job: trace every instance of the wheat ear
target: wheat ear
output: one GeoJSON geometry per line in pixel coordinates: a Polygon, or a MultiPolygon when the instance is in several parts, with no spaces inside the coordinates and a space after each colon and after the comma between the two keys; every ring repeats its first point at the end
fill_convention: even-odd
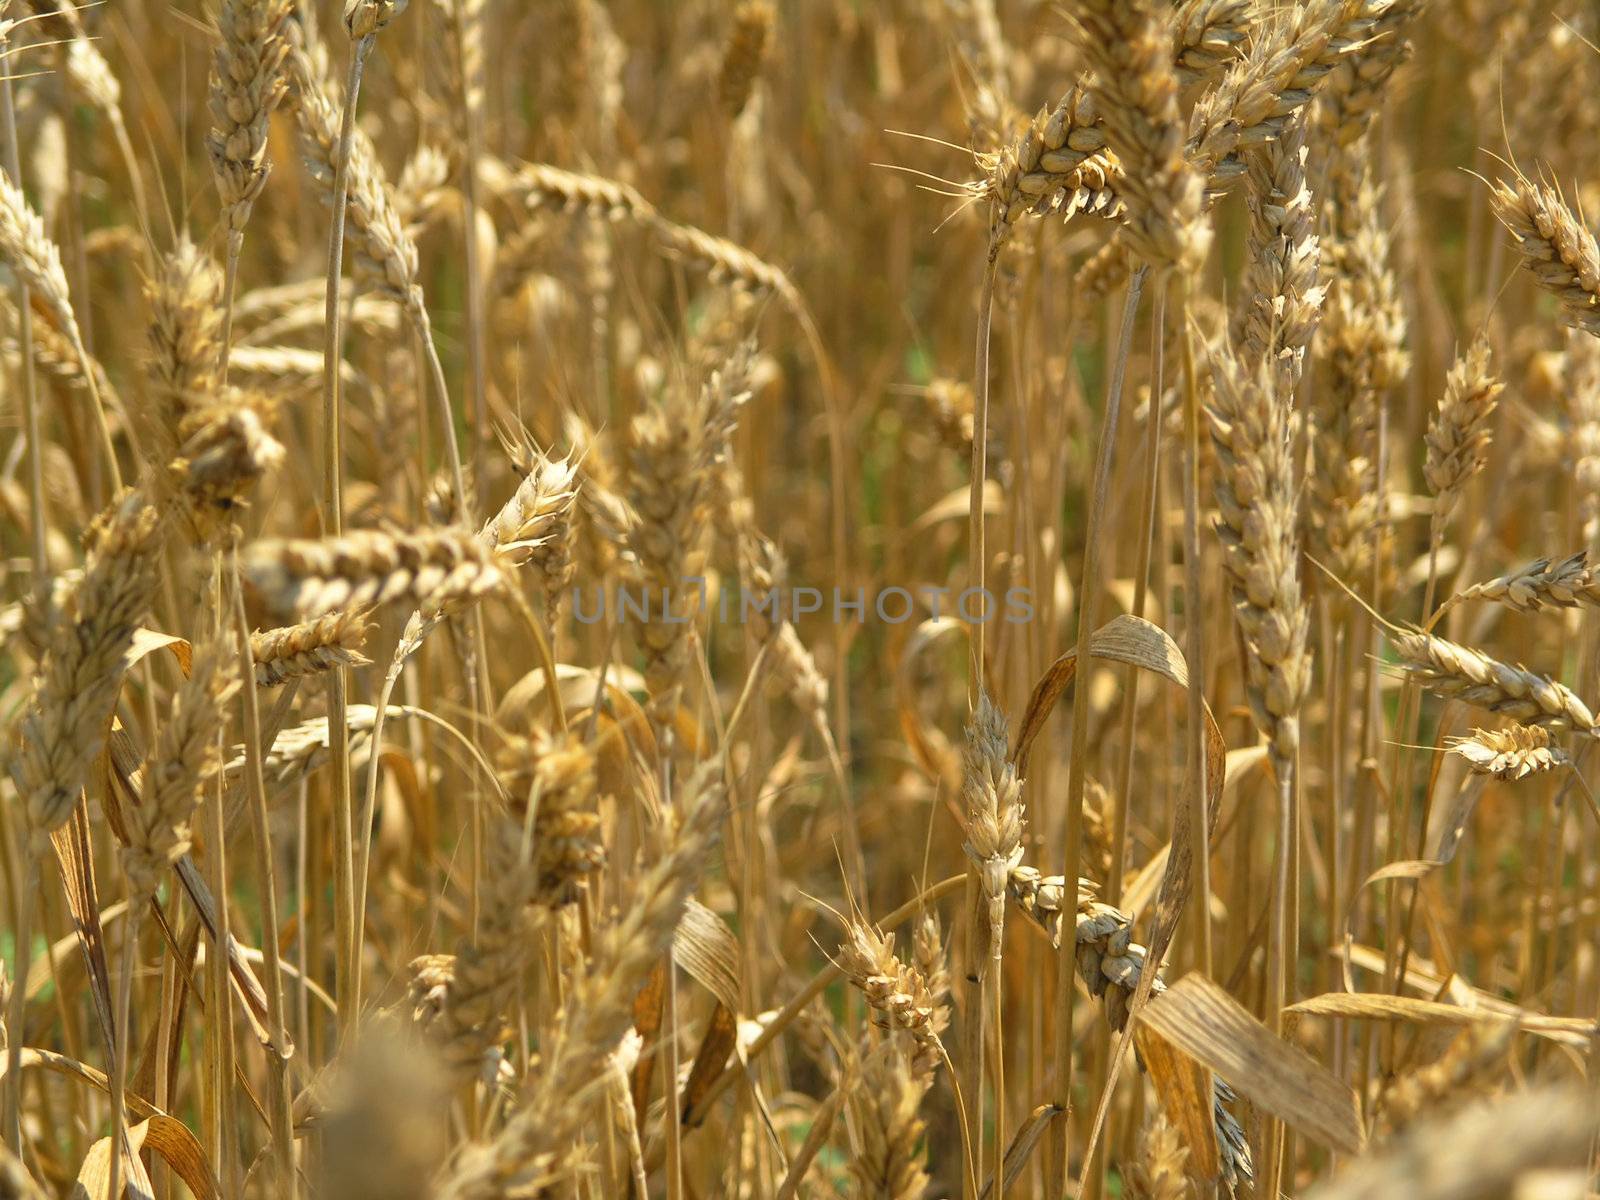
{"type": "Polygon", "coordinates": [[[476,537],[459,530],[431,529],[408,534],[388,534],[366,529],[328,540],[267,539],[249,545],[243,558],[244,574],[274,609],[312,617],[343,609],[365,609],[400,599],[419,607],[440,609],[458,599],[483,595],[499,584],[500,572],[493,552],[476,537]]]}
{"type": "Polygon", "coordinates": [[[1559,192],[1548,184],[1532,182],[1519,174],[1511,182],[1499,181],[1491,186],[1490,201],[1495,213],[1515,239],[1525,267],[1531,272],[1541,287],[1557,299],[1564,319],[1571,325],[1600,338],[1600,248],[1594,235],[1566,204],[1559,192]]]}
{"type": "Polygon", "coordinates": [[[370,626],[361,610],[345,609],[303,623],[252,633],[250,640],[256,686],[266,688],[274,687],[291,680],[314,676],[342,667],[370,666],[370,660],[361,654],[370,626]]]}
{"type": "Polygon", "coordinates": [[[91,361],[71,301],[59,249],[46,235],[43,223],[9,173],[0,173],[0,257],[11,267],[20,282],[27,286],[30,297],[38,301],[65,337],[69,339],[81,363],[97,425],[97,431],[114,491],[122,488],[122,478],[105,404],[96,387],[91,361]]]}
{"type": "Polygon", "coordinates": [[[1124,170],[1120,189],[1128,207],[1123,229],[1133,249],[1158,269],[1172,267],[1187,276],[1204,262],[1210,243],[1210,228],[1203,215],[1203,181],[1185,156],[1184,133],[1179,114],[1177,77],[1172,62],[1170,16],[1145,0],[1087,0],[1073,8],[1080,50],[1094,75],[1091,87],[1100,104],[1109,149],[1122,160],[1124,170]]]}
{"type": "Polygon", "coordinates": [[[1556,731],[1569,729],[1588,734],[1597,733],[1596,720],[1582,700],[1562,684],[1524,668],[1505,664],[1473,649],[1430,634],[1401,629],[1389,633],[1402,659],[1402,665],[1425,687],[1443,697],[1454,698],[1520,722],[1556,731]]]}
{"type": "Polygon", "coordinates": [[[1501,730],[1477,729],[1471,736],[1455,739],[1449,743],[1449,750],[1467,761],[1474,772],[1512,781],[1570,764],[1570,757],[1560,748],[1552,744],[1550,732],[1543,727],[1515,725],[1501,730]]]}

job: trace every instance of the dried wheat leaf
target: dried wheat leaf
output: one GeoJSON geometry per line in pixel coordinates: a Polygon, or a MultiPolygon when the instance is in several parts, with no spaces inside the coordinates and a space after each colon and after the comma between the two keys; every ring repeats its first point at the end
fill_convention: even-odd
{"type": "MultiPolygon", "coordinates": [[[[129,1140],[132,1157],[125,1165],[134,1175],[123,1179],[130,1197],[154,1195],[154,1189],[143,1165],[140,1151],[152,1151],[159,1155],[188,1188],[196,1200],[217,1200],[220,1189],[206,1159],[204,1151],[191,1131],[180,1121],[169,1115],[157,1113],[129,1127],[129,1140]]],[[[75,1200],[101,1200],[107,1193],[112,1140],[109,1136],[98,1140],[91,1148],[80,1169],[72,1195],[75,1200]]]]}
{"type": "Polygon", "coordinates": [[[652,970],[633,1001],[633,1025],[647,1051],[639,1054],[631,1074],[631,1092],[637,1120],[642,1128],[648,1111],[651,1080],[657,1055],[652,1051],[662,1025],[667,982],[665,963],[658,963],[652,970]]]}
{"type": "Polygon", "coordinates": [[[1471,1007],[1412,997],[1375,993],[1351,993],[1335,992],[1309,998],[1287,1008],[1285,1012],[1387,1021],[1398,1021],[1423,1025],[1466,1025],[1480,1023],[1501,1023],[1508,1019],[1514,1019],[1525,1032],[1554,1041],[1581,1047],[1597,1030],[1596,1022],[1584,1018],[1556,1017],[1530,1013],[1506,1003],[1495,1009],[1471,1007]]]}
{"type": "Polygon", "coordinates": [[[738,1017],[724,1004],[719,1002],[714,1008],[698,1048],[680,1099],[680,1113],[686,1115],[696,1111],[712,1084],[720,1074],[738,1041],[738,1017]]]}
{"type": "MultiPolygon", "coordinates": [[[[1179,687],[1188,688],[1187,662],[1171,636],[1152,623],[1127,614],[1115,618],[1089,636],[1089,651],[1095,658],[1124,663],[1156,674],[1179,687]]],[[[1161,964],[1190,894],[1196,841],[1191,815],[1194,796],[1180,796],[1173,810],[1173,827],[1147,950],[1148,962],[1161,964]]],[[[1076,649],[1057,657],[1035,686],[1019,726],[1010,758],[1025,775],[1028,752],[1058,701],[1077,675],[1076,649]]],[[[1201,853],[1205,853],[1218,818],[1227,762],[1227,746],[1208,703],[1202,698],[1205,743],[1203,797],[1206,828],[1200,832],[1201,853]]],[[[1149,1000],[1159,971],[1143,971],[1128,1005],[1130,1014],[1139,1014],[1149,1000]]],[[[1113,1092],[1109,1081],[1101,1092],[1095,1128],[1102,1126],[1113,1092]]],[[[1136,1027],[1130,1021],[1122,1030],[1114,1061],[1120,1060],[1136,1027]]]]}
{"type": "Polygon", "coordinates": [[[1221,1173],[1215,1126],[1213,1080],[1210,1072],[1195,1059],[1141,1024],[1134,1034],[1141,1058],[1168,1119],[1178,1131],[1188,1152],[1187,1161],[1196,1177],[1210,1179],[1221,1173]]]}
{"type": "MultiPolygon", "coordinates": [[[[70,1196],[71,1200],[102,1200],[110,1194],[111,1182],[110,1178],[114,1141],[111,1135],[94,1142],[80,1165],[70,1196]]],[[[130,1200],[154,1200],[155,1190],[140,1156],[148,1123],[142,1122],[128,1129],[129,1155],[124,1158],[119,1178],[123,1196],[130,1200]]]]}
{"type": "Polygon", "coordinates": [[[1145,1027],[1210,1069],[1261,1108],[1331,1148],[1357,1154],[1366,1142],[1355,1092],[1300,1048],[1277,1037],[1210,979],[1191,973],[1153,999],[1137,1016],[1145,1027]]]}
{"type": "Polygon", "coordinates": [[[741,990],[739,965],[740,951],[737,938],[717,914],[692,898],[687,903],[682,919],[674,932],[672,952],[674,962],[715,996],[720,1003],[734,1013],[739,1011],[741,990]]]}
{"type": "MultiPolygon", "coordinates": [[[[1013,1187],[1051,1123],[1062,1111],[1058,1106],[1048,1103],[1037,1106],[1015,1134],[1004,1156],[1003,1163],[1003,1190],[1009,1190],[1013,1187]]],[[[981,1193],[980,1200],[988,1200],[994,1193],[994,1179],[991,1174],[981,1193]]]]}
{"type": "Polygon", "coordinates": [[[1430,859],[1445,865],[1453,860],[1472,814],[1486,786],[1487,776],[1474,774],[1467,778],[1446,807],[1441,810],[1429,833],[1426,849],[1430,859]]]}
{"type": "Polygon", "coordinates": [[[114,1055],[114,1042],[110,980],[94,872],[93,853],[84,798],[80,795],[69,820],[50,834],[50,841],[81,951],[87,968],[91,996],[109,1062],[114,1055]]]}
{"type": "Polygon", "coordinates": [[[1345,989],[1351,993],[1356,990],[1350,974],[1350,963],[1348,952],[1352,936],[1351,931],[1357,906],[1363,893],[1367,888],[1382,882],[1401,879],[1422,880],[1441,864],[1428,860],[1403,860],[1387,864],[1370,873],[1352,895],[1344,913],[1340,915],[1341,926],[1340,943],[1347,949],[1342,964],[1345,989]]]}
{"type": "Polygon", "coordinates": [[[184,638],[142,627],[134,631],[132,642],[124,659],[125,671],[150,654],[162,649],[170,649],[184,676],[188,677],[191,669],[193,650],[192,644],[184,638]]]}
{"type": "MultiPolygon", "coordinates": [[[[1089,649],[1093,656],[1150,671],[1180,687],[1188,687],[1187,666],[1180,650],[1168,634],[1153,624],[1135,616],[1118,616],[1090,636],[1089,649]]],[[[1161,962],[1177,920],[1187,900],[1194,852],[1188,797],[1181,797],[1174,808],[1174,827],[1149,944],[1150,961],[1161,962]]],[[[1057,657],[1035,686],[1019,726],[1010,758],[1025,775],[1029,751],[1058,701],[1077,676],[1076,650],[1057,657]]],[[[1206,777],[1204,783],[1207,841],[1217,822],[1227,762],[1227,746],[1208,704],[1204,704],[1206,777]]],[[[1142,979],[1131,1006],[1136,1011],[1145,1001],[1154,972],[1142,979]]]]}
{"type": "MultiPolygon", "coordinates": [[[[966,520],[970,511],[970,489],[964,484],[959,488],[949,493],[918,516],[907,531],[907,535],[914,536],[944,522],[957,519],[966,520]]],[[[1004,492],[996,480],[986,480],[982,505],[986,515],[999,516],[1004,510],[1004,492]]]]}

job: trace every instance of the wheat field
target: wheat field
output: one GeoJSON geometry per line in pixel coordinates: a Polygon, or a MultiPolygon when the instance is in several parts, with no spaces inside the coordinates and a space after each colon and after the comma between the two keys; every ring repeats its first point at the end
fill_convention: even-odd
{"type": "Polygon", "coordinates": [[[1582,1200],[1600,1191],[1600,717],[1600,7],[1582,0],[0,0],[0,1197],[395,1200],[1250,1197],[1582,1200]]]}

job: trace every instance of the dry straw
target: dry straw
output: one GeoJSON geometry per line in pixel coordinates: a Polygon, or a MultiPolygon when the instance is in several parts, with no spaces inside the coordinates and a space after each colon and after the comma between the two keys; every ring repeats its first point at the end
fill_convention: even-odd
{"type": "Polygon", "coordinates": [[[0,2],[0,353],[4,358],[5,674],[6,1042],[0,1193],[137,1191],[167,1175],[193,1195],[479,1200],[550,1196],[1059,1195],[1579,1195],[1594,1152],[1594,1113],[1578,1095],[1530,1085],[1593,1047],[1596,927],[1588,767],[1600,625],[1600,256],[1595,238],[1596,18],[1583,8],[1414,0],[1074,0],[1061,13],[1011,0],[883,4],[211,0],[198,41],[174,37],[158,0],[0,2]],[[1034,619],[960,628],[958,596],[1025,588],[1034,619]],[[1488,148],[1501,182],[1430,207],[1488,148]],[[201,46],[210,79],[198,121],[182,81],[185,47],[201,46]],[[1450,856],[1447,906],[1416,876],[1450,856]],[[830,905],[852,916],[819,948],[815,916],[830,905]],[[1356,609],[1414,618],[1385,639],[1356,609]],[[148,209],[138,178],[155,170],[171,199],[148,209]]]}

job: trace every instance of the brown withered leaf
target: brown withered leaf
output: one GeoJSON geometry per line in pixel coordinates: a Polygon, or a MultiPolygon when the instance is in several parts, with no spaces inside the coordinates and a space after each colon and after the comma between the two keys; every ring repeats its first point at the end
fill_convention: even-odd
{"type": "Polygon", "coordinates": [[[1144,1027],[1212,1071],[1261,1108],[1323,1144],[1346,1153],[1359,1153],[1365,1141],[1356,1093],[1303,1050],[1277,1036],[1209,978],[1191,973],[1153,999],[1137,1017],[1144,1027]]]}
{"type": "Polygon", "coordinates": [[[1194,1059],[1142,1024],[1136,1029],[1135,1038],[1149,1078],[1152,1082],[1168,1119],[1177,1130],[1188,1152],[1189,1168],[1197,1178],[1212,1179],[1221,1174],[1215,1124],[1212,1075],[1194,1059]]]}

